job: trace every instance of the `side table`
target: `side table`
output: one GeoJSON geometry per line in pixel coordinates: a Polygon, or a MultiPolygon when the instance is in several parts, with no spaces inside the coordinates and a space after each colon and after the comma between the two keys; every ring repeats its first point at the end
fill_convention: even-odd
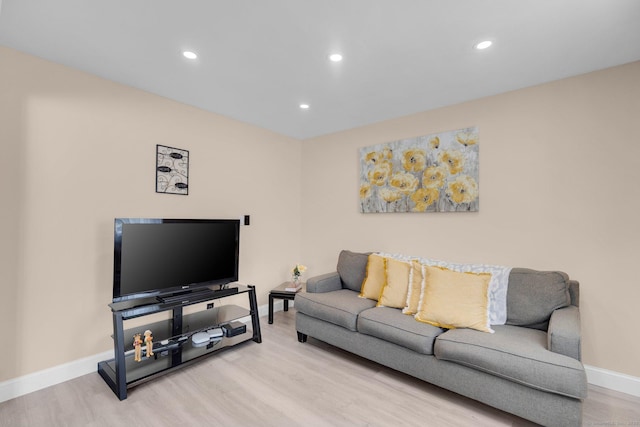
{"type": "Polygon", "coordinates": [[[302,287],[299,291],[295,292],[290,291],[286,291],[285,288],[289,287],[293,287],[293,282],[285,282],[270,291],[269,296],[269,304],[268,323],[271,324],[273,323],[273,313],[274,299],[282,299],[284,304],[284,311],[288,311],[288,304],[290,300],[294,300],[296,294],[300,292],[304,292],[306,289],[306,283],[302,282],[302,287]]]}

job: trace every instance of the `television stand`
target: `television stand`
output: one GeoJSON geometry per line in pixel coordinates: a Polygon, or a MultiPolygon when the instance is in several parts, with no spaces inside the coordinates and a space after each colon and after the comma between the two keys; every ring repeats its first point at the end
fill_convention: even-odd
{"type": "Polygon", "coordinates": [[[109,304],[113,316],[114,359],[98,362],[98,373],[121,401],[127,398],[127,390],[148,380],[196,362],[216,353],[250,341],[261,343],[261,336],[255,286],[235,285],[232,288],[210,289],[203,293],[190,293],[186,301],[184,295],[174,300],[158,301],[155,297],[130,300],[109,304]],[[194,333],[207,331],[250,316],[251,322],[246,327],[246,332],[233,336],[213,336],[208,343],[193,343],[191,338],[194,333]],[[249,309],[234,305],[223,305],[183,315],[183,307],[216,299],[222,299],[235,294],[248,296],[249,309]],[[148,329],[153,333],[153,356],[146,358],[146,350],[143,344],[141,362],[134,361],[133,336],[148,329]],[[172,311],[172,318],[124,330],[124,321],[166,311],[172,311]]]}

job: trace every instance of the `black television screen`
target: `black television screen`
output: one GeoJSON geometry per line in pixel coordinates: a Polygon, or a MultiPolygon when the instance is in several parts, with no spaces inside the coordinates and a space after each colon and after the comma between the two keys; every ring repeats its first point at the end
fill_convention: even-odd
{"type": "Polygon", "coordinates": [[[116,218],[114,226],[114,269],[113,302],[136,298],[163,295],[187,291],[197,288],[218,284],[223,285],[238,280],[239,242],[239,220],[210,219],[168,219],[116,218]]]}

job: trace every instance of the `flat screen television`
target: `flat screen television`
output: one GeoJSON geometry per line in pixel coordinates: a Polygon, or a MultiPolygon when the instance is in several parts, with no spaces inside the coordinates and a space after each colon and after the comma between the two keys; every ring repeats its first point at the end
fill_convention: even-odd
{"type": "Polygon", "coordinates": [[[162,219],[140,218],[116,218],[114,222],[114,263],[113,302],[157,296],[160,300],[163,296],[178,295],[199,290],[205,290],[213,285],[224,285],[238,280],[239,254],[239,235],[240,221],[225,219],[162,219]]]}

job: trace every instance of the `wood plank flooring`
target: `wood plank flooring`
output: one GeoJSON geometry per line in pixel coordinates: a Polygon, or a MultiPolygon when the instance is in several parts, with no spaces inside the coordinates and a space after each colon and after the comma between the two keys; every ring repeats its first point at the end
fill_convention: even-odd
{"type": "MultiPolygon", "coordinates": [[[[0,404],[0,426],[205,426],[416,426],[530,426],[534,424],[355,356],[313,339],[304,344],[297,343],[294,322],[295,308],[287,312],[276,312],[272,326],[262,317],[263,344],[250,342],[212,357],[202,362],[131,389],[127,400],[120,402],[96,372],[0,404]]],[[[584,425],[640,425],[640,398],[596,387],[590,386],[584,410],[584,425]]]]}

